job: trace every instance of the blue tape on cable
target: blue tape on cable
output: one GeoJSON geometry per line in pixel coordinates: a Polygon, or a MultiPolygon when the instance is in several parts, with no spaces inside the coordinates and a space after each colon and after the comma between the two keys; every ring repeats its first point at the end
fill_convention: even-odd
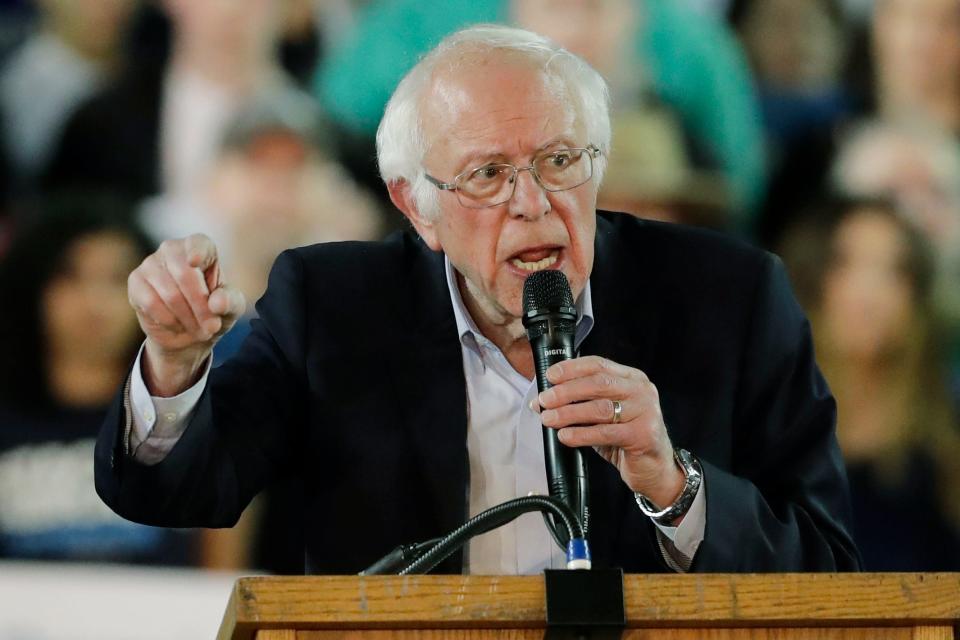
{"type": "Polygon", "coordinates": [[[583,538],[573,538],[568,541],[567,556],[567,569],[590,569],[592,565],[588,542],[583,538]]]}

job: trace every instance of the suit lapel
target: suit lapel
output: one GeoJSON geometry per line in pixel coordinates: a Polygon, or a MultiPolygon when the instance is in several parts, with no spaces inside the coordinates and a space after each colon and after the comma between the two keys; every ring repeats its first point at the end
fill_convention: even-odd
{"type": "Polygon", "coordinates": [[[655,354],[658,329],[658,313],[650,304],[656,298],[649,294],[656,288],[643,283],[657,277],[655,265],[647,264],[644,246],[624,246],[623,236],[617,230],[623,220],[612,222],[605,217],[598,215],[594,265],[590,280],[593,307],[596,326],[581,346],[581,355],[598,355],[643,370],[649,367],[655,354]]]}
{"type": "MultiPolygon", "coordinates": [[[[432,515],[427,536],[443,535],[461,525],[467,517],[468,462],[466,444],[466,388],[459,341],[444,272],[442,255],[431,252],[417,239],[409,239],[416,244],[409,304],[409,322],[404,323],[393,374],[398,394],[402,421],[414,440],[414,449],[419,457],[417,464],[422,471],[421,495],[414,496],[423,506],[417,512],[432,515]]],[[[462,555],[457,553],[437,568],[439,572],[461,573],[462,555]]]]}
{"type": "MultiPolygon", "coordinates": [[[[652,281],[656,276],[655,266],[648,264],[643,246],[627,246],[619,227],[624,223],[633,224],[637,222],[617,215],[612,221],[598,214],[594,267],[590,278],[595,327],[581,345],[580,356],[597,355],[648,372],[656,355],[656,344],[659,322],[656,308],[649,306],[649,301],[654,300],[652,281]]],[[[624,519],[636,509],[632,495],[626,488],[615,468],[592,451],[586,451],[590,480],[590,501],[594,517],[590,537],[598,565],[602,566],[613,562],[606,554],[628,542],[619,539],[625,529],[624,519]]],[[[631,530],[630,536],[646,536],[646,545],[655,548],[652,527],[631,530]]],[[[644,544],[638,539],[631,544],[644,544]]]]}

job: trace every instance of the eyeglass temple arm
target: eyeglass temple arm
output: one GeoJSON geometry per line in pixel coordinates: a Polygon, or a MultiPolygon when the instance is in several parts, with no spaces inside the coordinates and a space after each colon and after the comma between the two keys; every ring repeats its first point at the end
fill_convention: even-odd
{"type": "Polygon", "coordinates": [[[438,189],[445,190],[456,190],[456,185],[452,183],[445,183],[438,180],[432,176],[428,174],[424,173],[424,177],[432,184],[436,186],[438,189]]]}

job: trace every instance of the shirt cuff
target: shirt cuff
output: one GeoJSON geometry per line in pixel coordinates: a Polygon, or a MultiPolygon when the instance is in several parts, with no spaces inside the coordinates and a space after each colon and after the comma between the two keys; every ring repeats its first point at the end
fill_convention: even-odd
{"type": "Polygon", "coordinates": [[[129,438],[129,453],[139,462],[149,465],[156,464],[163,460],[182,435],[206,385],[213,358],[208,358],[203,374],[199,381],[191,387],[178,395],[167,398],[151,396],[142,377],[141,364],[143,353],[142,345],[131,372],[129,391],[130,396],[131,420],[129,438]]]}
{"type": "Polygon", "coordinates": [[[687,572],[704,536],[706,520],[705,487],[705,478],[701,483],[690,508],[678,526],[666,526],[654,523],[657,528],[658,540],[664,559],[671,568],[679,572],[687,572]]]}

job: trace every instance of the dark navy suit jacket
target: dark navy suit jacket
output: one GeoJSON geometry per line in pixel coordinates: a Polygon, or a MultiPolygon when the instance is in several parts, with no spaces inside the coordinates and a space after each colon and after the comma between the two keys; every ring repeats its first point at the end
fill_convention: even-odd
{"type": "MultiPolygon", "coordinates": [[[[97,491],[114,510],[132,520],[162,526],[231,526],[254,495],[277,475],[294,469],[301,477],[302,531],[308,572],[356,573],[398,544],[428,539],[455,529],[467,516],[466,394],[461,352],[441,259],[414,236],[397,234],[383,242],[326,244],[290,250],[278,257],[250,337],[233,360],[214,370],[187,431],[163,463],[143,467],[123,453],[124,409],[119,395],[100,435],[96,457],[97,491]]],[[[834,432],[835,404],[815,364],[809,329],[777,257],[716,234],[600,212],[591,285],[596,325],[580,349],[644,370],[657,387],[671,440],[699,456],[705,471],[706,530],[691,570],[725,572],[856,570],[860,560],[851,538],[848,489],[834,432]]],[[[595,562],[635,572],[665,571],[652,524],[641,514],[615,469],[590,450],[587,455],[591,484],[591,543],[595,562]]],[[[463,558],[456,554],[439,568],[459,573],[463,558]]]]}

